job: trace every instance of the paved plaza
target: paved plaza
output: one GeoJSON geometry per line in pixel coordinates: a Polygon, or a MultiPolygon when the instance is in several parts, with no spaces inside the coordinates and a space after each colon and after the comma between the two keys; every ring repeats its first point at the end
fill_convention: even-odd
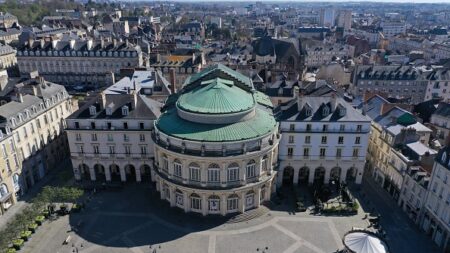
{"type": "MultiPolygon", "coordinates": [[[[364,215],[362,209],[357,216],[344,217],[318,216],[307,213],[293,213],[280,206],[274,210],[264,212],[261,216],[246,221],[231,223],[221,217],[202,217],[190,214],[185,214],[180,210],[168,207],[167,202],[158,200],[158,196],[148,185],[127,185],[123,190],[99,192],[93,195],[85,210],[80,213],[68,215],[45,223],[25,246],[21,252],[63,253],[68,252],[97,253],[124,253],[128,252],[137,253],[175,252],[216,253],[254,252],[299,253],[330,253],[342,248],[342,236],[353,227],[367,228],[368,224],[367,220],[363,219],[364,215]],[[62,244],[69,234],[72,240],[67,245],[62,244]],[[75,231],[70,230],[71,225],[76,227],[75,231]]],[[[414,231],[408,231],[409,236],[414,236],[414,231]]],[[[408,251],[412,252],[426,252],[424,251],[408,251]]]]}

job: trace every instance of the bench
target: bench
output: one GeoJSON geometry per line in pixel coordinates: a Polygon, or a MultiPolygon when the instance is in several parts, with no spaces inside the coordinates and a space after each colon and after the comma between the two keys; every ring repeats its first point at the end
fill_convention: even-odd
{"type": "Polygon", "coordinates": [[[63,244],[68,244],[70,242],[71,238],[71,237],[69,234],[65,240],[64,240],[63,244]]]}

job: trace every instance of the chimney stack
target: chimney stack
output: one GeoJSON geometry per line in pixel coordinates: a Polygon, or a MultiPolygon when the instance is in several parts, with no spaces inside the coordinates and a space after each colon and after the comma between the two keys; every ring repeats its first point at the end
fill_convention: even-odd
{"type": "Polygon", "coordinates": [[[171,88],[170,86],[171,90],[171,93],[174,94],[176,93],[176,87],[175,70],[176,69],[172,68],[169,71],[170,78],[171,88]]]}
{"type": "Polygon", "coordinates": [[[330,99],[331,109],[331,113],[332,113],[336,110],[337,104],[337,97],[336,93],[333,92],[331,95],[331,101],[330,99]]]}
{"type": "Polygon", "coordinates": [[[93,40],[92,39],[88,39],[87,42],[87,49],[90,50],[92,49],[93,45],[93,40]]]}
{"type": "Polygon", "coordinates": [[[71,39],[73,40],[70,40],[70,49],[72,49],[73,50],[75,46],[75,40],[71,39]]]}

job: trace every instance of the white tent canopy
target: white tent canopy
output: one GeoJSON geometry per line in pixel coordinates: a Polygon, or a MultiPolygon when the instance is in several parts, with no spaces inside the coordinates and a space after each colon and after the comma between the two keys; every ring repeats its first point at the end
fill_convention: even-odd
{"type": "Polygon", "coordinates": [[[361,231],[357,231],[348,233],[344,237],[344,244],[347,248],[353,252],[358,253],[388,253],[388,248],[386,244],[379,238],[373,234],[361,231]]]}

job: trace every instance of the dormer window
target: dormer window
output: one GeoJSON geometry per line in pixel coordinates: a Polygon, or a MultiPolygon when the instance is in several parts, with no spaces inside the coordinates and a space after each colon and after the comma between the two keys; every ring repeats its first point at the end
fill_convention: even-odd
{"type": "Polygon", "coordinates": [[[96,107],[93,105],[89,107],[89,111],[91,116],[92,116],[96,115],[97,111],[96,113],[96,107]]]}
{"type": "Polygon", "coordinates": [[[129,110],[128,106],[123,106],[122,109],[122,114],[123,116],[127,116],[129,114],[129,110]]]}
{"type": "Polygon", "coordinates": [[[330,112],[330,110],[328,106],[325,106],[323,109],[322,113],[324,117],[328,116],[330,112]]]}
{"type": "Polygon", "coordinates": [[[346,112],[346,108],[342,106],[339,108],[339,116],[341,117],[345,116],[346,112]]]}
{"type": "Polygon", "coordinates": [[[111,114],[112,116],[112,108],[111,107],[107,107],[106,110],[106,115],[110,116],[111,114]]]}
{"type": "Polygon", "coordinates": [[[446,159],[446,155],[447,156],[445,152],[444,151],[441,158],[441,162],[444,163],[445,163],[446,159]]]}

